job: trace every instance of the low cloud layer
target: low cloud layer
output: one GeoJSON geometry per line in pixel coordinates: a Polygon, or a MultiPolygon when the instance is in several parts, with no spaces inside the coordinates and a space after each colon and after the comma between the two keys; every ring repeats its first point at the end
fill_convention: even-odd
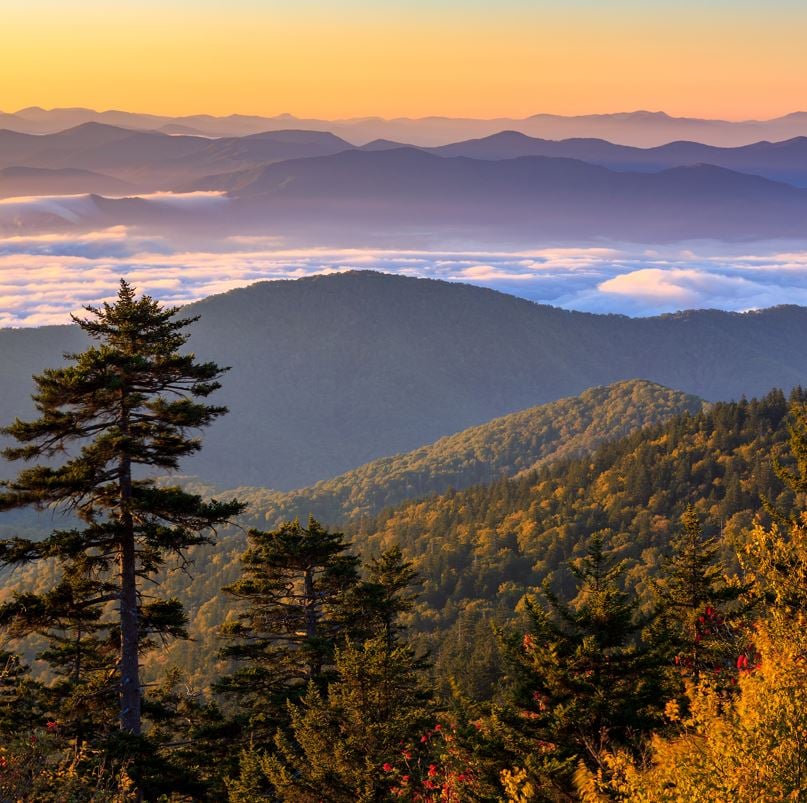
{"type": "Polygon", "coordinates": [[[547,248],[531,251],[494,252],[289,249],[276,239],[250,236],[234,237],[193,247],[116,227],[74,236],[55,234],[0,237],[0,326],[32,326],[64,322],[84,305],[112,297],[122,276],[164,302],[181,304],[263,280],[291,278],[356,269],[372,269],[396,274],[471,283],[569,309],[637,315],[652,315],[684,309],[712,307],[738,311],[789,303],[807,305],[807,245],[787,249],[764,244],[742,250],[724,245],[637,251],[635,247],[547,248]]]}

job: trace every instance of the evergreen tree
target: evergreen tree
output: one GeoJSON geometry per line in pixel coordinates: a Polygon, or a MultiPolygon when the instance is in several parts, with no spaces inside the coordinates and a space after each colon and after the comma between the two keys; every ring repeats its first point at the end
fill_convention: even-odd
{"type": "Polygon", "coordinates": [[[433,671],[435,688],[443,697],[449,697],[457,691],[477,702],[490,701],[497,692],[502,672],[501,657],[495,635],[512,617],[511,612],[503,608],[496,610],[483,602],[471,601],[460,611],[453,625],[439,634],[439,648],[436,652],[433,671]]]}
{"type": "Polygon", "coordinates": [[[368,639],[382,635],[390,652],[394,649],[404,628],[400,621],[401,615],[412,610],[418,595],[411,588],[418,580],[418,574],[413,568],[413,563],[405,559],[399,546],[394,545],[377,556],[372,558],[365,565],[367,579],[355,586],[351,594],[351,601],[344,611],[344,623],[349,630],[368,639]]]}
{"type": "Polygon", "coordinates": [[[698,515],[690,504],[681,517],[681,529],[670,541],[671,552],[662,569],[662,576],[655,585],[663,613],[663,627],[667,628],[670,645],[677,667],[697,683],[703,672],[722,673],[734,666],[739,642],[745,637],[742,619],[748,608],[739,601],[748,588],[728,579],[718,557],[720,545],[716,537],[705,537],[698,515]]]}
{"type": "Polygon", "coordinates": [[[225,370],[212,363],[198,363],[193,354],[179,354],[189,337],[185,330],[196,318],[177,318],[177,308],[163,308],[149,296],[136,298],[134,289],[123,280],[115,303],[86,308],[90,317],[73,319],[96,344],[77,354],[66,355],[68,364],[35,377],[37,420],[17,421],[3,431],[21,445],[3,451],[8,460],[45,461],[22,471],[14,481],[3,482],[0,510],[29,506],[62,508],[79,519],[76,528],[56,531],[42,541],[14,538],[0,542],[0,565],[15,566],[42,560],[56,561],[65,568],[65,577],[52,593],[38,597],[35,605],[43,617],[62,615],[73,635],[52,642],[49,657],[57,668],[66,669],[100,633],[116,642],[116,680],[120,731],[137,737],[141,732],[141,687],[138,655],[156,639],[184,633],[184,617],[180,603],[151,596],[143,586],[172,557],[184,563],[188,547],[209,542],[211,530],[243,509],[239,502],[204,502],[201,497],[174,487],[164,487],[146,476],[149,470],[165,472],[177,469],[181,459],[197,451],[202,443],[189,432],[208,425],[227,410],[200,402],[221,386],[217,380],[225,370]],[[110,617],[108,603],[117,603],[117,612],[110,617]]]}
{"type": "Polygon", "coordinates": [[[277,726],[286,720],[286,700],[301,696],[310,682],[322,690],[333,675],[333,653],[337,640],[351,632],[351,618],[345,615],[355,604],[354,593],[359,580],[357,558],[347,553],[348,546],[342,533],[330,533],[312,518],[306,528],[297,520],[287,522],[272,532],[249,531],[249,547],[242,557],[242,577],[223,590],[244,604],[236,616],[223,626],[221,635],[233,642],[222,649],[222,655],[242,664],[235,672],[216,683],[216,690],[235,698],[248,719],[250,732],[270,739],[277,726]]]}
{"type": "Polygon", "coordinates": [[[30,669],[13,653],[3,650],[0,654],[0,739],[6,740],[20,733],[29,731],[44,721],[44,690],[41,684],[31,678],[30,669]]]}
{"type": "Polygon", "coordinates": [[[16,593],[10,601],[0,606],[0,625],[10,637],[23,638],[35,634],[45,640],[45,646],[36,656],[49,664],[56,681],[47,688],[49,719],[58,723],[60,736],[71,739],[75,756],[82,752],[87,741],[97,747],[103,744],[114,730],[118,697],[115,675],[119,648],[109,622],[104,619],[102,607],[95,601],[109,594],[109,584],[95,579],[87,572],[84,560],[79,556],[63,564],[61,577],[53,587],[44,593],[16,593]]]}
{"type": "Polygon", "coordinates": [[[528,603],[531,631],[519,639],[512,633],[505,642],[505,656],[511,668],[513,715],[509,718],[514,738],[511,746],[516,758],[514,765],[525,768],[533,785],[548,799],[566,800],[572,795],[572,775],[579,760],[595,766],[597,753],[607,744],[635,746],[660,718],[661,661],[642,643],[639,635],[648,622],[637,613],[637,601],[619,589],[619,580],[626,566],[605,551],[606,531],[592,535],[586,556],[570,565],[578,584],[578,594],[573,604],[564,603],[544,584],[541,600],[528,603]]]}
{"type": "Polygon", "coordinates": [[[170,667],[153,687],[145,700],[144,713],[151,722],[150,740],[171,762],[161,767],[163,786],[172,790],[176,796],[185,795],[194,800],[222,800],[226,798],[225,778],[237,770],[238,754],[233,748],[239,736],[239,729],[202,690],[195,688],[182,671],[175,667],[170,667]]]}
{"type": "Polygon", "coordinates": [[[401,615],[411,609],[415,596],[410,590],[417,576],[396,546],[366,563],[368,579],[352,586],[334,611],[343,637],[335,641],[332,670],[327,686],[310,680],[302,696],[288,700],[288,728],[276,731],[273,748],[267,751],[253,744],[242,755],[239,777],[228,782],[231,802],[244,803],[266,799],[286,801],[374,801],[388,799],[390,792],[410,770],[407,765],[423,768],[425,788],[439,788],[424,767],[434,760],[427,735],[436,717],[427,678],[428,662],[417,657],[402,635],[401,615]]]}
{"type": "Polygon", "coordinates": [[[434,720],[433,709],[424,685],[422,666],[407,646],[395,646],[390,650],[386,637],[382,636],[358,646],[348,641],[336,649],[335,660],[336,679],[329,684],[326,696],[312,684],[299,704],[291,704],[291,734],[289,739],[278,733],[276,742],[277,750],[262,759],[263,769],[277,797],[288,803],[314,803],[323,799],[345,803],[378,801],[386,798],[392,772],[402,764],[405,745],[414,741],[434,720]]]}

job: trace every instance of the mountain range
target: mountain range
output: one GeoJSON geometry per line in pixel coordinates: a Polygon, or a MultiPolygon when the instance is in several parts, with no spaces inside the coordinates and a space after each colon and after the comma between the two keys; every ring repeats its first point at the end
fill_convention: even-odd
{"type": "Polygon", "coordinates": [[[619,172],[573,159],[532,156],[492,161],[463,157],[443,158],[409,148],[365,152],[352,150],[329,156],[277,162],[249,175],[246,181],[202,182],[196,189],[227,190],[238,200],[231,212],[243,225],[271,223],[308,232],[338,228],[346,237],[349,232],[382,231],[391,233],[407,229],[475,230],[489,240],[594,240],[600,238],[655,243],[686,239],[711,238],[728,240],[803,236],[807,219],[807,192],[782,183],[708,165],[673,168],[656,173],[619,172]]]}
{"type": "MultiPolygon", "coordinates": [[[[202,318],[194,325],[190,346],[201,357],[232,367],[217,398],[232,411],[205,434],[205,448],[183,468],[221,487],[248,485],[284,490],[306,487],[382,457],[403,453],[494,418],[622,380],[640,378],[709,400],[729,399],[802,384],[807,376],[807,308],[783,307],[743,314],[704,310],[644,319],[570,312],[467,285],[365,272],[353,272],[288,281],[265,282],[208,298],[186,309],[202,318]]],[[[31,375],[59,363],[63,352],[80,350],[85,344],[73,326],[0,330],[0,419],[31,415],[31,375]]]]}
{"type": "Polygon", "coordinates": [[[0,168],[0,198],[57,195],[72,195],[86,193],[101,195],[121,195],[132,194],[135,190],[134,186],[124,181],[88,170],[69,168],[58,168],[52,169],[32,167],[12,167],[0,168]]]}
{"type": "MultiPolygon", "coordinates": [[[[716,147],[692,141],[675,141],[657,147],[641,148],[616,144],[602,139],[582,138],[551,140],[530,137],[516,131],[503,131],[485,138],[453,143],[427,150],[433,154],[447,156],[462,156],[477,159],[507,159],[528,156],[539,156],[571,158],[606,167],[613,170],[654,172],[676,167],[706,164],[760,176],[800,186],[807,186],[807,137],[801,136],[778,142],[762,141],[740,147],[716,147]]],[[[369,143],[364,149],[376,149],[396,147],[396,143],[383,143],[369,143]]]]}
{"type": "MultiPolygon", "coordinates": [[[[103,173],[131,183],[130,190],[169,190],[181,183],[202,175],[243,169],[291,158],[332,154],[352,147],[348,142],[327,132],[307,131],[271,131],[247,136],[212,139],[200,136],[173,136],[155,131],[138,131],[95,122],[90,122],[55,133],[42,135],[22,134],[7,130],[0,130],[0,167],[24,166],[46,169],[80,169],[103,173]]],[[[83,192],[93,192],[86,187],[83,192]]]]}
{"type": "MultiPolygon", "coordinates": [[[[433,147],[420,147],[377,139],[357,148],[349,140],[327,131],[288,129],[216,138],[121,127],[93,120],[49,135],[0,131],[0,235],[90,231],[121,225],[174,236],[272,235],[293,245],[405,248],[481,241],[517,248],[544,243],[594,243],[602,241],[664,243],[700,239],[735,241],[803,238],[807,211],[807,137],[735,147],[718,147],[683,141],[643,149],[590,138],[555,140],[534,138],[514,130],[433,147]],[[218,203],[199,204],[192,192],[218,193],[218,203]],[[155,194],[170,192],[177,203],[155,194]]],[[[133,122],[128,116],[102,118],[133,122]]]]}
{"type": "Polygon", "coordinates": [[[270,234],[294,244],[345,247],[376,245],[398,248],[481,240],[519,247],[544,242],[594,242],[603,240],[661,243],[704,238],[728,241],[803,238],[807,208],[807,138],[723,149],[685,141],[642,150],[595,139],[551,141],[509,131],[429,149],[378,140],[358,149],[332,132],[286,130],[217,139],[127,129],[92,121],[54,134],[34,135],[0,130],[0,198],[11,199],[0,207],[0,234],[17,234],[92,230],[115,225],[138,226],[158,232],[220,236],[270,234]],[[197,191],[220,193],[218,204],[187,203],[197,191]],[[46,203],[16,201],[14,196],[48,196],[46,203]],[[153,193],[172,191],[176,204],[153,193]]]}
{"type": "Polygon", "coordinates": [[[269,117],[242,115],[219,117],[208,115],[171,117],[110,110],[99,112],[87,108],[45,109],[31,107],[12,113],[0,113],[0,128],[29,133],[47,134],[89,122],[98,122],[126,128],[213,137],[229,137],[285,129],[305,129],[332,132],[355,144],[384,139],[428,146],[437,146],[464,139],[483,137],[505,130],[515,130],[534,137],[561,139],[573,137],[597,137],[622,144],[649,147],[679,140],[691,140],[721,146],[746,145],[763,139],[780,140],[807,135],[807,112],[797,112],[769,120],[730,121],[669,116],[663,112],[639,111],[621,113],[572,116],[537,114],[522,119],[504,118],[482,119],[438,117],[383,119],[375,116],[338,120],[300,118],[287,113],[269,117]]]}
{"type": "MultiPolygon", "coordinates": [[[[140,131],[94,122],[90,122],[51,134],[37,136],[0,129],[0,167],[34,167],[42,169],[80,169],[106,173],[146,190],[175,190],[192,181],[218,175],[247,171],[283,160],[332,155],[354,148],[350,142],[329,132],[306,130],[277,130],[236,137],[210,138],[191,135],[170,135],[157,131],[140,131]]],[[[535,138],[516,131],[501,131],[480,139],[465,140],[420,150],[440,156],[496,160],[535,156],[575,159],[621,171],[657,172],[668,168],[708,164],[802,186],[807,185],[807,136],[778,142],[760,141],[742,147],[715,147],[692,141],[676,141],[658,147],[642,148],[615,144],[602,139],[584,138],[557,140],[535,138]]],[[[360,147],[365,151],[383,151],[414,146],[410,143],[376,140],[360,147]]]]}

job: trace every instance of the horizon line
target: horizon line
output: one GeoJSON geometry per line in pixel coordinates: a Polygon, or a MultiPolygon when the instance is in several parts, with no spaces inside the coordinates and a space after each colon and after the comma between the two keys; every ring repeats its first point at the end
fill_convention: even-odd
{"type": "Polygon", "coordinates": [[[298,120],[317,120],[336,123],[369,120],[395,121],[400,120],[422,121],[432,119],[459,120],[471,120],[483,122],[493,122],[501,120],[508,120],[520,122],[543,116],[567,119],[573,119],[589,117],[608,117],[638,115],[646,115],[666,118],[672,120],[693,120],[701,122],[723,122],[735,124],[767,123],[802,114],[807,114],[807,109],[797,109],[771,117],[702,117],[687,115],[673,115],[661,109],[655,110],[640,108],[630,110],[603,112],[587,112],[575,114],[566,114],[544,111],[535,112],[524,116],[499,115],[487,117],[461,116],[438,114],[429,114],[417,116],[402,115],[387,117],[376,114],[353,115],[346,117],[336,117],[301,115],[286,111],[275,113],[230,112],[222,114],[201,111],[188,114],[171,114],[119,108],[110,108],[100,109],[89,106],[56,106],[48,108],[36,105],[29,105],[10,112],[0,108],[0,114],[11,116],[19,116],[26,112],[36,111],[48,114],[69,111],[80,111],[101,114],[117,113],[179,120],[200,117],[208,117],[214,119],[226,119],[236,117],[254,118],[271,120],[286,117],[298,120]]]}

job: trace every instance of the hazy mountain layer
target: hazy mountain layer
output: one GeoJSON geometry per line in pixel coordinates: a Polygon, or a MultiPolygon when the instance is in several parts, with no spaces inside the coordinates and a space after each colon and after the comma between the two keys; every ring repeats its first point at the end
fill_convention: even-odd
{"type": "Polygon", "coordinates": [[[531,136],[552,139],[576,137],[597,137],[624,144],[648,147],[684,139],[722,146],[743,145],[765,139],[780,140],[807,135],[807,112],[798,112],[770,120],[741,122],[672,117],[661,112],[636,111],[623,113],[573,116],[538,114],[520,119],[505,118],[481,119],[439,117],[386,119],[375,117],[334,120],[305,119],[286,114],[269,117],[238,115],[219,117],[208,115],[169,117],[114,111],[99,112],[81,108],[46,110],[34,107],[11,114],[0,114],[0,127],[39,134],[50,133],[91,121],[137,129],[157,130],[172,134],[190,134],[220,137],[245,135],[271,130],[299,128],[332,132],[357,145],[378,139],[387,139],[419,145],[436,146],[463,139],[488,136],[503,130],[516,130],[531,136]]]}
{"type": "Polygon", "coordinates": [[[531,246],[542,243],[617,241],[663,243],[704,238],[728,241],[803,238],[807,209],[807,191],[790,185],[807,185],[807,138],[735,148],[717,148],[685,141],[650,149],[633,148],[594,139],[543,141],[512,131],[432,149],[397,147],[387,140],[359,150],[329,131],[287,130],[216,139],[127,129],[90,121],[58,133],[39,136],[0,130],[0,197],[87,195],[44,205],[15,201],[0,208],[0,233],[14,235],[93,230],[116,225],[142,227],[158,235],[187,236],[271,235],[294,245],[407,248],[433,244],[479,242],[531,246]],[[205,206],[186,195],[171,196],[177,203],[147,194],[157,190],[218,192],[221,196],[205,206]],[[118,199],[106,197],[134,194],[147,197],[118,199]]]}
{"type": "MultiPolygon", "coordinates": [[[[588,388],[639,377],[711,400],[758,394],[773,386],[792,387],[807,378],[807,309],[787,306],[748,314],[702,311],[642,319],[569,312],[470,286],[363,272],[263,283],[204,300],[187,310],[201,315],[190,344],[199,356],[232,367],[217,398],[232,411],[205,434],[205,450],[186,465],[187,472],[223,487],[254,485],[282,490],[303,487],[388,455],[402,453],[502,415],[577,394],[588,388]]],[[[78,332],[68,326],[0,331],[0,419],[30,414],[31,375],[58,363],[62,352],[83,348],[78,332]]]]}
{"type": "Polygon", "coordinates": [[[610,239],[655,242],[702,237],[736,239],[803,236],[807,209],[807,192],[785,184],[706,165],[676,168],[657,173],[617,172],[576,160],[536,156],[494,161],[463,158],[440,158],[412,148],[366,152],[353,150],[325,157],[295,160],[269,165],[238,191],[233,213],[241,220],[271,221],[316,232],[318,226],[357,231],[377,230],[476,228],[481,235],[498,238],[508,235],[541,239],[610,239]]]}
{"type": "Polygon", "coordinates": [[[176,203],[161,198],[109,199],[93,196],[60,206],[30,204],[0,208],[0,232],[85,231],[113,225],[130,225],[167,233],[246,234],[272,235],[308,245],[410,247],[426,238],[433,242],[537,243],[623,241],[662,243],[703,238],[734,241],[751,239],[802,238],[807,214],[807,191],[760,177],[706,165],[675,168],[656,173],[619,172],[577,160],[536,156],[502,160],[437,157],[413,148],[374,151],[348,150],[328,156],[283,161],[252,170],[221,174],[183,187],[228,192],[214,204],[181,203],[188,196],[174,196],[176,203]]]}
{"type": "MultiPolygon", "coordinates": [[[[679,141],[652,148],[639,148],[616,144],[600,139],[568,139],[560,141],[532,138],[515,131],[504,131],[486,138],[450,144],[428,150],[433,154],[445,156],[462,156],[477,159],[505,159],[526,156],[540,156],[572,158],[618,170],[635,171],[659,171],[674,167],[708,164],[802,186],[807,185],[807,137],[802,136],[785,141],[772,142],[764,141],[740,147],[717,147],[689,141],[679,141]]],[[[373,149],[381,149],[381,143],[374,143],[373,149]]],[[[395,147],[392,142],[386,147],[395,147]]]]}
{"type": "Polygon", "coordinates": [[[65,168],[52,169],[21,167],[0,168],[0,198],[26,196],[37,196],[53,194],[66,195],[91,193],[109,195],[131,193],[135,189],[132,185],[118,179],[88,170],[65,168]]]}
{"type": "MultiPolygon", "coordinates": [[[[156,131],[140,131],[94,122],[88,122],[72,128],[51,134],[36,136],[0,129],[0,167],[21,166],[55,169],[66,168],[100,171],[128,181],[146,190],[169,190],[177,185],[208,174],[247,169],[285,159],[333,154],[351,147],[349,143],[328,132],[285,130],[261,133],[249,136],[212,139],[203,136],[181,135],[175,136],[156,131]]],[[[59,192],[57,187],[49,192],[59,192]]]]}

